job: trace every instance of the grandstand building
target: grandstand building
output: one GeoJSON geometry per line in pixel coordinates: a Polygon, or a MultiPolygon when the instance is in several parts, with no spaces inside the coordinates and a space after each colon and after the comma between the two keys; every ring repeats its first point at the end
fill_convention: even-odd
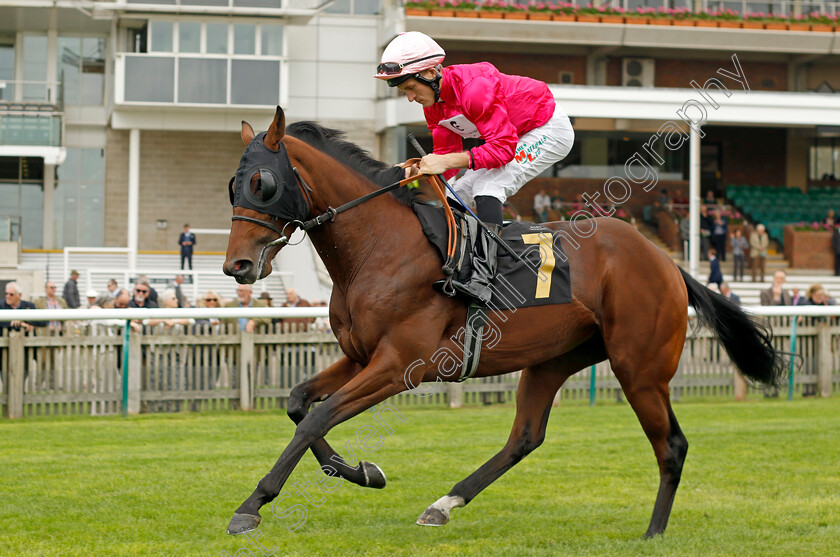
{"type": "MultiPolygon", "coordinates": [[[[764,24],[760,28],[684,25],[678,11],[651,20],[579,17],[579,21],[462,17],[457,12],[410,16],[398,0],[131,0],[7,0],[0,5],[0,241],[12,239],[25,250],[59,250],[69,246],[128,247],[130,268],[137,266],[137,252],[177,251],[177,236],[185,222],[201,230],[228,229],[230,213],[225,187],[241,156],[240,120],[264,130],[279,102],[290,121],[312,119],[347,132],[349,139],[392,163],[415,155],[404,139],[410,131],[430,145],[420,105],[409,103],[372,77],[382,49],[400,31],[417,30],[434,37],[447,51],[446,65],[489,60],[503,72],[531,76],[549,83],[560,105],[574,120],[577,141],[570,156],[511,200],[516,211],[529,218],[535,189],[545,187],[570,202],[583,193],[622,203],[641,220],[642,211],[666,187],[672,196],[696,199],[710,190],[753,218],[765,220],[776,242],[783,242],[783,223],[820,217],[840,176],[840,79],[835,30],[764,24]],[[761,196],[762,187],[790,187],[797,207],[774,207],[761,196]],[[621,188],[604,187],[615,176],[631,186],[624,200],[621,188]]],[[[709,3],[705,0],[686,4],[699,10],[726,7],[742,13],[764,11],[788,17],[819,8],[798,1],[709,3]]],[[[284,250],[280,268],[316,270],[312,250],[284,250]]],[[[686,3],[672,1],[617,0],[600,4],[632,10],[641,5],[679,7],[686,3]]],[[[198,252],[223,252],[226,237],[200,234],[198,252]]]]}

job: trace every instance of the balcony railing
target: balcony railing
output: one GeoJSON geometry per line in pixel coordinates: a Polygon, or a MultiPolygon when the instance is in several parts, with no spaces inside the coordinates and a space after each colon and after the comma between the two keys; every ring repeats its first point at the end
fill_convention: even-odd
{"type": "Polygon", "coordinates": [[[28,81],[0,80],[0,101],[6,102],[25,103],[46,103],[54,105],[60,105],[61,97],[61,83],[52,81],[28,81]]]}
{"type": "Polygon", "coordinates": [[[118,54],[115,68],[116,104],[129,105],[172,105],[195,106],[272,106],[285,103],[288,96],[287,63],[283,59],[266,57],[216,56],[181,54],[118,54]]]}

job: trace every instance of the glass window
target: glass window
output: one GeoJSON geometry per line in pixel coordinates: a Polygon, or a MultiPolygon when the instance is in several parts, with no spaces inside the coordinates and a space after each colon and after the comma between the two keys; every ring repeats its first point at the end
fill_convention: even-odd
{"type": "Polygon", "coordinates": [[[283,0],[233,0],[234,7],[252,7],[273,8],[278,9],[283,7],[283,0]]]}
{"type": "Polygon", "coordinates": [[[228,25],[220,23],[206,23],[206,53],[211,54],[227,54],[228,50],[228,25]]]}
{"type": "Polygon", "coordinates": [[[266,56],[283,56],[283,27],[279,25],[273,25],[263,24],[261,31],[261,55],[266,56]]]}
{"type": "Polygon", "coordinates": [[[379,14],[381,11],[381,0],[354,0],[354,8],[353,13],[359,15],[370,15],[379,14]]]}
{"type": "Polygon", "coordinates": [[[104,100],[105,72],[105,49],[106,43],[104,38],[89,38],[81,38],[81,81],[80,85],[81,93],[81,104],[87,106],[98,106],[103,104],[104,100]]]}
{"type": "Polygon", "coordinates": [[[347,14],[351,13],[351,0],[335,0],[332,5],[324,9],[325,13],[340,13],[347,14]]]}
{"type": "Polygon", "coordinates": [[[180,5],[192,5],[211,6],[215,6],[228,7],[228,0],[180,0],[180,5]]]}
{"type": "Polygon", "coordinates": [[[0,157],[0,215],[11,217],[15,221],[19,221],[21,226],[20,237],[22,247],[26,249],[35,249],[43,247],[43,209],[44,205],[43,178],[43,159],[39,157],[0,157]]]}
{"type": "Polygon", "coordinates": [[[186,53],[201,53],[201,23],[197,22],[179,22],[179,52],[186,53]]]}
{"type": "Polygon", "coordinates": [[[104,149],[67,148],[67,157],[64,163],[56,168],[56,188],[53,217],[55,221],[56,247],[79,245],[102,245],[104,241],[104,149]]]}
{"type": "Polygon", "coordinates": [[[4,100],[8,101],[14,99],[14,84],[10,82],[14,80],[14,69],[15,49],[13,44],[0,44],[0,100],[4,100]]]}
{"type": "Polygon", "coordinates": [[[809,179],[816,181],[837,180],[840,173],[840,166],[838,166],[838,155],[840,155],[840,145],[836,138],[815,138],[813,144],[810,148],[809,157],[809,179]]]}
{"type": "Polygon", "coordinates": [[[23,81],[33,83],[23,84],[23,101],[49,101],[54,102],[58,99],[50,98],[46,83],[47,69],[47,36],[25,35],[23,39],[23,81]]]}
{"type": "Polygon", "coordinates": [[[125,89],[124,96],[126,102],[174,102],[174,58],[166,58],[150,57],[142,55],[125,56],[125,89]]]}
{"type": "Polygon", "coordinates": [[[173,52],[173,30],[174,26],[173,22],[165,21],[150,21],[149,26],[150,43],[149,48],[150,52],[173,52]]]}
{"type": "Polygon", "coordinates": [[[256,53],[256,25],[246,24],[234,24],[234,54],[252,55],[256,53]]]}
{"type": "Polygon", "coordinates": [[[273,106],[279,102],[279,79],[280,63],[276,61],[242,60],[232,60],[231,103],[236,104],[273,106]]]}
{"type": "Polygon", "coordinates": [[[80,39],[75,37],[70,38],[64,37],[59,37],[57,45],[58,47],[58,61],[59,67],[58,74],[58,78],[62,85],[63,100],[65,105],[78,105],[80,97],[79,84],[80,49],[81,45],[80,39]]]}
{"type": "Polygon", "coordinates": [[[226,104],[227,60],[213,59],[193,59],[183,58],[179,60],[178,93],[178,102],[185,103],[207,103],[226,104]]]}

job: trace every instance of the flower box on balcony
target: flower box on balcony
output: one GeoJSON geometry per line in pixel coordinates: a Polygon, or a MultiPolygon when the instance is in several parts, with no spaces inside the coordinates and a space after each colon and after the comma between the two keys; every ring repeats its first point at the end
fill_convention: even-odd
{"type": "Polygon", "coordinates": [[[410,8],[406,7],[405,10],[405,16],[415,16],[424,17],[429,15],[429,9],[414,8],[410,8]]]}
{"type": "Polygon", "coordinates": [[[502,11],[486,11],[482,10],[478,12],[480,18],[495,19],[503,19],[504,15],[502,11]]]}
{"type": "Polygon", "coordinates": [[[629,24],[640,25],[644,25],[649,24],[650,18],[641,16],[636,16],[630,15],[625,18],[625,23],[629,24]]]}
{"type": "Polygon", "coordinates": [[[528,12],[528,19],[531,20],[544,21],[548,21],[552,20],[552,14],[548,12],[528,12]]]}
{"type": "Polygon", "coordinates": [[[771,21],[765,23],[765,29],[770,30],[787,30],[789,25],[785,22],[771,21]]]}
{"type": "Polygon", "coordinates": [[[577,14],[577,22],[588,22],[592,23],[599,22],[601,18],[597,15],[591,14],[577,14]]]}
{"type": "Polygon", "coordinates": [[[529,18],[527,12],[521,11],[514,11],[512,12],[504,12],[504,19],[521,20],[525,20],[529,18]]]}
{"type": "Polygon", "coordinates": [[[431,9],[429,14],[433,17],[455,17],[455,10],[451,9],[431,9]]]}
{"type": "Polygon", "coordinates": [[[695,21],[690,19],[674,19],[672,24],[675,26],[695,26],[695,21]]]}
{"type": "Polygon", "coordinates": [[[720,20],[717,25],[721,28],[741,28],[742,26],[741,21],[731,20],[720,20]]]}
{"type": "Polygon", "coordinates": [[[755,20],[746,20],[742,22],[742,28],[747,29],[764,29],[764,22],[755,20]]]}
{"type": "Polygon", "coordinates": [[[672,20],[669,18],[659,17],[650,18],[649,25],[663,25],[668,26],[672,25],[672,20]]]}
{"type": "Polygon", "coordinates": [[[554,13],[556,14],[552,14],[552,21],[572,22],[576,21],[576,14],[560,14],[554,13]]]}
{"type": "MultiPolygon", "coordinates": [[[[695,23],[697,27],[718,27],[721,22],[717,20],[707,19],[696,19],[695,23]]],[[[740,25],[736,25],[735,27],[740,27],[740,25]]]]}
{"type": "Polygon", "coordinates": [[[825,24],[819,23],[821,24],[811,24],[811,31],[822,32],[833,32],[834,30],[833,26],[829,24],[825,24]]]}
{"type": "Polygon", "coordinates": [[[801,22],[792,22],[788,24],[788,30],[795,31],[810,31],[810,24],[801,22]]]}
{"type": "Polygon", "coordinates": [[[625,20],[624,16],[610,14],[608,15],[601,15],[599,20],[603,23],[612,23],[623,24],[625,20]]]}

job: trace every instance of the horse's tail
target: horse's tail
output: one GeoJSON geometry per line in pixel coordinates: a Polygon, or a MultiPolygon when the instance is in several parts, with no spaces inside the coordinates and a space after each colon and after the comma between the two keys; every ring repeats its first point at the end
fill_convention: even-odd
{"type": "Polygon", "coordinates": [[[723,296],[708,289],[693,278],[685,270],[679,268],[688,292],[688,303],[695,308],[700,323],[709,327],[724,347],[734,364],[746,377],[767,385],[779,386],[786,372],[786,360],[783,354],[775,349],[772,344],[772,333],[769,328],[754,321],[738,306],[723,296]]]}

